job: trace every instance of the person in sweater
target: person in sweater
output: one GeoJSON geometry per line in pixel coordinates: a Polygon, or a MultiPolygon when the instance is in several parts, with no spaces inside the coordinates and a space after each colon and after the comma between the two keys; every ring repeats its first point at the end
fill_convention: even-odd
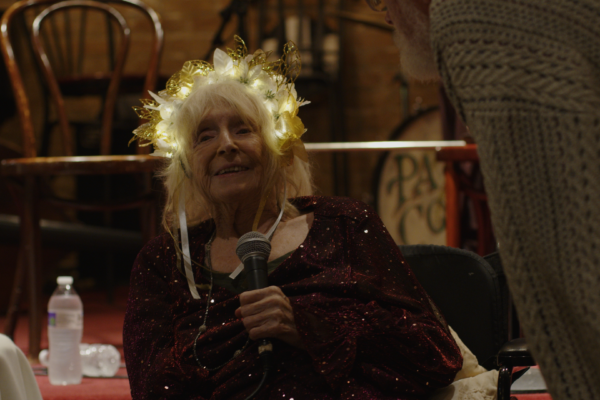
{"type": "Polygon", "coordinates": [[[476,141],[488,196],[494,230],[510,288],[526,338],[554,399],[600,399],[600,236],[600,75],[600,2],[593,0],[377,0],[367,0],[374,10],[386,11],[386,21],[395,27],[394,39],[400,50],[401,66],[405,73],[421,80],[442,79],[446,92],[476,141]]]}
{"type": "Polygon", "coordinates": [[[298,63],[296,47],[289,43],[284,51],[286,62],[269,63],[261,51],[250,56],[240,39],[236,50],[215,51],[214,66],[202,61],[190,61],[168,81],[167,87],[137,112],[150,121],[136,130],[136,136],[155,144],[155,154],[166,156],[163,178],[166,191],[163,234],[148,243],[139,254],[132,271],[124,331],[124,352],[133,399],[245,399],[257,389],[255,399],[424,399],[436,389],[450,384],[462,366],[461,353],[445,321],[415,278],[379,217],[370,207],[356,200],[313,196],[310,172],[301,138],[305,129],[296,113],[304,101],[296,96],[293,81],[298,63]],[[268,288],[247,291],[246,276],[235,251],[238,238],[248,231],[260,231],[270,238],[272,248],[269,260],[268,288]],[[263,373],[257,339],[273,339],[273,368],[264,386],[259,386],[263,373]]]}

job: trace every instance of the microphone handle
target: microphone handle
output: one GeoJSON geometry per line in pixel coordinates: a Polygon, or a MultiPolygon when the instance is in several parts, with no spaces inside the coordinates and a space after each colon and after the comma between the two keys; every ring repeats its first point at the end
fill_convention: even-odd
{"type": "MultiPolygon", "coordinates": [[[[245,258],[243,262],[245,271],[247,276],[248,290],[254,290],[261,289],[267,287],[268,283],[268,273],[267,258],[252,254],[245,258]]],[[[259,339],[258,344],[258,352],[263,368],[263,376],[258,386],[245,400],[251,400],[261,389],[269,377],[273,368],[273,345],[269,339],[259,339]]]]}
{"type": "MultiPolygon", "coordinates": [[[[262,257],[250,256],[244,262],[244,268],[247,274],[248,290],[254,290],[264,288],[268,286],[268,269],[266,259],[262,257]]],[[[272,343],[267,339],[259,339],[259,353],[265,369],[270,369],[272,364],[271,357],[273,349],[272,343]]]]}
{"type": "Polygon", "coordinates": [[[268,269],[266,260],[262,257],[250,256],[244,262],[244,269],[246,270],[248,286],[248,290],[254,290],[264,288],[268,286],[268,269]]]}

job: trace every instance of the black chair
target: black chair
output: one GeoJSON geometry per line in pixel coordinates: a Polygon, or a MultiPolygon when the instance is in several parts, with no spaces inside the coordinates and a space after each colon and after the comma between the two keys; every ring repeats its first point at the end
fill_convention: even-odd
{"type": "Polygon", "coordinates": [[[511,307],[508,289],[498,254],[493,254],[484,258],[472,252],[445,246],[427,245],[401,245],[400,249],[420,283],[431,297],[449,324],[456,332],[464,343],[476,356],[480,364],[487,369],[499,369],[498,400],[509,400],[511,384],[526,372],[527,368],[513,374],[513,367],[536,365],[523,338],[510,340],[511,322],[511,307]]]}

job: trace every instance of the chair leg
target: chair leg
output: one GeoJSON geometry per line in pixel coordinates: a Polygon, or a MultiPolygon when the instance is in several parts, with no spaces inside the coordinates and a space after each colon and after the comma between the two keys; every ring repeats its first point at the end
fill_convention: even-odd
{"type": "Polygon", "coordinates": [[[140,214],[142,218],[141,222],[142,244],[144,245],[156,236],[157,229],[156,228],[156,221],[155,208],[154,204],[146,204],[141,207],[140,214]]]}
{"type": "Polygon", "coordinates": [[[459,198],[458,179],[454,170],[455,167],[453,162],[447,162],[444,170],[445,180],[446,212],[446,245],[452,247],[461,248],[461,243],[460,219],[459,198]]]}
{"type": "Polygon", "coordinates": [[[23,205],[23,212],[21,216],[21,239],[23,255],[23,263],[27,272],[28,279],[29,305],[29,349],[28,354],[30,359],[37,359],[40,350],[41,340],[42,320],[41,295],[41,278],[40,274],[41,260],[40,222],[37,208],[36,193],[36,181],[35,177],[25,177],[23,205]]]}
{"type": "Polygon", "coordinates": [[[149,213],[148,220],[149,225],[148,230],[148,238],[145,243],[158,235],[157,229],[158,224],[157,217],[157,204],[158,202],[155,198],[148,206],[149,213]]]}
{"type": "Polygon", "coordinates": [[[510,400],[510,390],[512,382],[512,368],[506,367],[507,366],[502,366],[499,371],[498,387],[497,396],[497,400],[510,400]]]}
{"type": "Polygon", "coordinates": [[[114,273],[115,268],[114,261],[115,263],[114,251],[110,250],[106,252],[105,257],[106,266],[105,271],[106,272],[105,277],[106,278],[107,302],[109,304],[113,304],[115,295],[115,271],[114,273]]]}
{"type": "MultiPolygon", "coordinates": [[[[150,240],[157,236],[157,211],[158,199],[154,197],[151,201],[143,205],[140,210],[141,220],[142,241],[144,245],[150,240]]],[[[152,192],[152,187],[153,183],[151,174],[147,173],[141,177],[141,193],[147,193],[152,192]]]]}
{"type": "Polygon", "coordinates": [[[17,267],[15,273],[12,291],[7,312],[7,318],[4,327],[4,334],[13,339],[17,324],[22,296],[24,279],[25,275],[24,254],[22,246],[19,249],[17,267]]]}

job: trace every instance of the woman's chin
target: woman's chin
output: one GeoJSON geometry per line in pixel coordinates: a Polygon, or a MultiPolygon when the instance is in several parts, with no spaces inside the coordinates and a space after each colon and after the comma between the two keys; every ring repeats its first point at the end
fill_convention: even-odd
{"type": "Polygon", "coordinates": [[[212,197],[219,203],[226,206],[230,205],[234,206],[238,204],[257,202],[260,200],[260,192],[258,188],[251,190],[244,190],[242,189],[236,190],[233,188],[228,188],[225,190],[213,190],[212,197]]]}

